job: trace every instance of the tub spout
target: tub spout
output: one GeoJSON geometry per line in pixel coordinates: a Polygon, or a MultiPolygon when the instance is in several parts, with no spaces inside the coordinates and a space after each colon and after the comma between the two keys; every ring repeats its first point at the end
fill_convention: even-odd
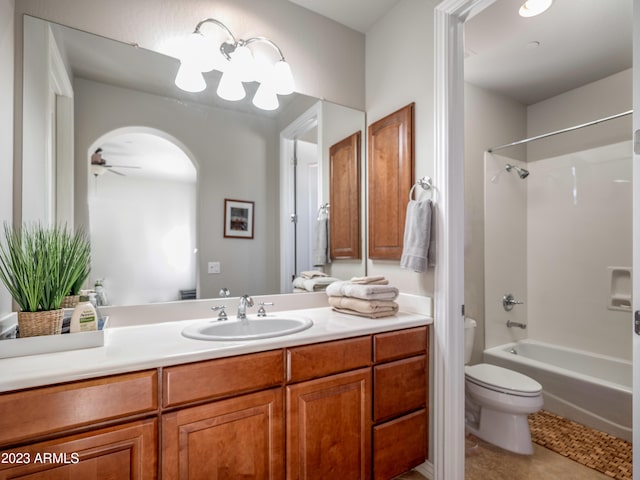
{"type": "Polygon", "coordinates": [[[506,324],[508,328],[517,327],[522,329],[526,329],[527,327],[527,325],[522,323],[517,322],[513,322],[510,320],[509,319],[506,323],[506,324]]]}

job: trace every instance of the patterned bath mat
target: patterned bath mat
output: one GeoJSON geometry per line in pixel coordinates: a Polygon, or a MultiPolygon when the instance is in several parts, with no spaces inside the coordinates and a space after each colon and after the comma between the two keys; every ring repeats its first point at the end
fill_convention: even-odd
{"type": "Polygon", "coordinates": [[[631,443],[608,434],[587,427],[546,411],[541,411],[528,417],[533,442],[615,479],[632,480],[632,447],[631,443]]]}

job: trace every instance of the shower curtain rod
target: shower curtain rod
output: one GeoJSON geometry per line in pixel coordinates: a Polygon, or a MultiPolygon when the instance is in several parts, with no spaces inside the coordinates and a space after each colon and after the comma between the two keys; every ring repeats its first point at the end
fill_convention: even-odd
{"type": "Polygon", "coordinates": [[[595,125],[610,120],[622,117],[633,113],[633,109],[625,112],[620,113],[582,124],[547,133],[521,140],[512,143],[490,148],[487,152],[491,153],[497,150],[530,142],[531,141],[549,137],[555,135],[572,131],[585,127],[595,125]]]}

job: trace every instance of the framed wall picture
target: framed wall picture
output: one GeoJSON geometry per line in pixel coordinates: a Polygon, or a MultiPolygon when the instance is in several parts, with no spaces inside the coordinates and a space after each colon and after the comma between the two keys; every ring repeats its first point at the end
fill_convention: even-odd
{"type": "Polygon", "coordinates": [[[241,200],[225,199],[224,222],[224,237],[229,238],[238,238],[253,239],[254,215],[254,202],[241,200]]]}

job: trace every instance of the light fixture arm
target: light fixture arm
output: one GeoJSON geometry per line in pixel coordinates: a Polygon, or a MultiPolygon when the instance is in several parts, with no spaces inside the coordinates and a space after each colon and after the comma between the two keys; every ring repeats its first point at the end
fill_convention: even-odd
{"type": "Polygon", "coordinates": [[[222,29],[232,40],[234,45],[238,43],[235,37],[227,26],[218,20],[213,18],[207,18],[200,21],[196,26],[193,33],[202,34],[200,30],[202,25],[206,23],[212,23],[216,25],[222,29]]]}
{"type": "Polygon", "coordinates": [[[282,50],[271,40],[265,37],[253,37],[241,42],[245,45],[249,45],[251,43],[258,42],[262,42],[267,44],[274,48],[278,53],[280,57],[280,61],[285,61],[285,59],[282,50]]]}

